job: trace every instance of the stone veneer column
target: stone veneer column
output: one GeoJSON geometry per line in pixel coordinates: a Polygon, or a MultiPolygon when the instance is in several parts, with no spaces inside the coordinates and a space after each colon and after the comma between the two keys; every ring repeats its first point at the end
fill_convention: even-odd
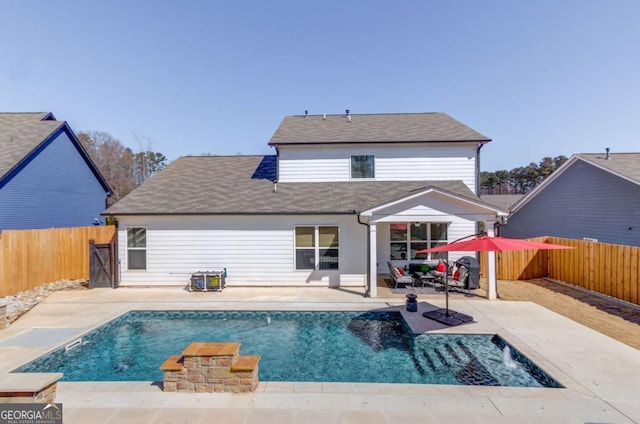
{"type": "Polygon", "coordinates": [[[61,373],[8,373],[6,374],[0,374],[0,403],[54,403],[56,396],[57,381],[64,375],[61,373]]]}
{"type": "Polygon", "coordinates": [[[254,391],[258,384],[258,363],[261,356],[239,356],[240,343],[192,343],[179,355],[172,356],[159,367],[164,373],[163,391],[168,392],[247,392],[254,391]]]}

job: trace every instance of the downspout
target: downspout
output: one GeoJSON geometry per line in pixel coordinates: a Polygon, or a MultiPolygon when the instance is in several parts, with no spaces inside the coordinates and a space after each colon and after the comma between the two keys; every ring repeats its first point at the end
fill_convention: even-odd
{"type": "Polygon", "coordinates": [[[366,279],[367,283],[365,292],[363,297],[367,298],[370,297],[371,281],[371,276],[369,271],[370,267],[370,232],[369,230],[370,226],[367,222],[362,222],[360,212],[356,210],[352,211],[357,215],[357,221],[358,223],[367,227],[367,239],[366,250],[367,254],[366,269],[366,279]]]}

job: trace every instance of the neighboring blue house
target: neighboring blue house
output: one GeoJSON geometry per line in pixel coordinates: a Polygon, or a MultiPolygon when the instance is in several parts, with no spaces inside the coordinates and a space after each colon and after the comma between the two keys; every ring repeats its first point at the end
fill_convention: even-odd
{"type": "Polygon", "coordinates": [[[66,121],[57,121],[52,113],[0,113],[0,230],[11,229],[33,229],[92,225],[97,218],[102,223],[100,213],[106,208],[106,200],[111,191],[106,181],[81,145],[66,121]]]}
{"type": "Polygon", "coordinates": [[[511,207],[511,212],[506,225],[500,226],[499,234],[506,237],[525,238],[540,236],[554,236],[575,239],[591,239],[606,243],[640,246],[640,153],[623,153],[611,154],[607,153],[600,154],[575,154],[540,185],[511,207]]]}

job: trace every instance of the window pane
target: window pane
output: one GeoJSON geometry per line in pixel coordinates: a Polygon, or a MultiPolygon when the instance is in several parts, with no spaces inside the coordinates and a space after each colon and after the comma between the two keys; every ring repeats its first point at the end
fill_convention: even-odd
{"type": "Polygon", "coordinates": [[[406,260],[407,258],[407,244],[405,243],[391,243],[391,260],[406,260]]]}
{"type": "Polygon", "coordinates": [[[390,226],[390,240],[395,241],[400,241],[407,240],[407,223],[391,223],[390,226]]]}
{"type": "Polygon", "coordinates": [[[128,228],[127,231],[127,247],[139,247],[143,248],[146,247],[146,228],[128,228]]]}
{"type": "Polygon", "coordinates": [[[424,223],[419,223],[418,225],[414,224],[410,224],[411,232],[411,240],[424,240],[424,241],[428,240],[427,232],[428,224],[424,223]]]}
{"type": "Polygon", "coordinates": [[[315,247],[315,227],[295,227],[296,234],[296,238],[295,242],[297,248],[304,247],[315,247]]]}
{"type": "Polygon", "coordinates": [[[146,250],[128,250],[128,270],[146,270],[146,250]]]}
{"type": "Polygon", "coordinates": [[[319,227],[319,247],[330,247],[337,248],[339,241],[339,232],[338,227],[333,226],[331,227],[319,227]]]}
{"type": "Polygon", "coordinates": [[[315,269],[315,249],[296,249],[296,270],[311,270],[315,269]]]}
{"type": "Polygon", "coordinates": [[[417,251],[424,249],[428,249],[429,247],[429,243],[425,242],[421,242],[417,243],[412,241],[411,246],[411,259],[427,259],[429,254],[428,253],[420,254],[416,254],[417,251]]]}
{"type": "MultiPolygon", "coordinates": [[[[447,259],[447,252],[433,252],[435,253],[431,253],[431,258],[432,260],[441,259],[447,259]]],[[[448,243],[446,242],[432,242],[431,244],[431,248],[440,246],[445,245],[448,243]]]]}
{"type": "Polygon", "coordinates": [[[446,241],[447,239],[447,224],[445,223],[435,223],[431,224],[431,240],[434,241],[446,241]]]}
{"type": "Polygon", "coordinates": [[[351,157],[351,178],[375,178],[374,165],[374,155],[355,155],[351,157]]]}
{"type": "Polygon", "coordinates": [[[339,249],[320,249],[319,269],[323,270],[332,269],[338,269],[339,255],[339,249]]]}

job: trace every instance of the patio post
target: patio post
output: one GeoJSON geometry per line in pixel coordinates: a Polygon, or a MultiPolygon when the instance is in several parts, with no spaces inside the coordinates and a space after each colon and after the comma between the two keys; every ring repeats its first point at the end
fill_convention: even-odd
{"type": "MultiPolygon", "coordinates": [[[[492,300],[497,299],[497,285],[496,262],[496,255],[494,251],[488,251],[486,256],[487,284],[487,299],[492,300]]],[[[493,222],[486,222],[485,229],[486,227],[487,236],[494,237],[495,235],[494,233],[493,222]]]]}
{"type": "Polygon", "coordinates": [[[370,290],[370,297],[372,298],[377,297],[377,226],[374,222],[369,225],[369,253],[369,267],[368,274],[369,272],[370,290]]]}

